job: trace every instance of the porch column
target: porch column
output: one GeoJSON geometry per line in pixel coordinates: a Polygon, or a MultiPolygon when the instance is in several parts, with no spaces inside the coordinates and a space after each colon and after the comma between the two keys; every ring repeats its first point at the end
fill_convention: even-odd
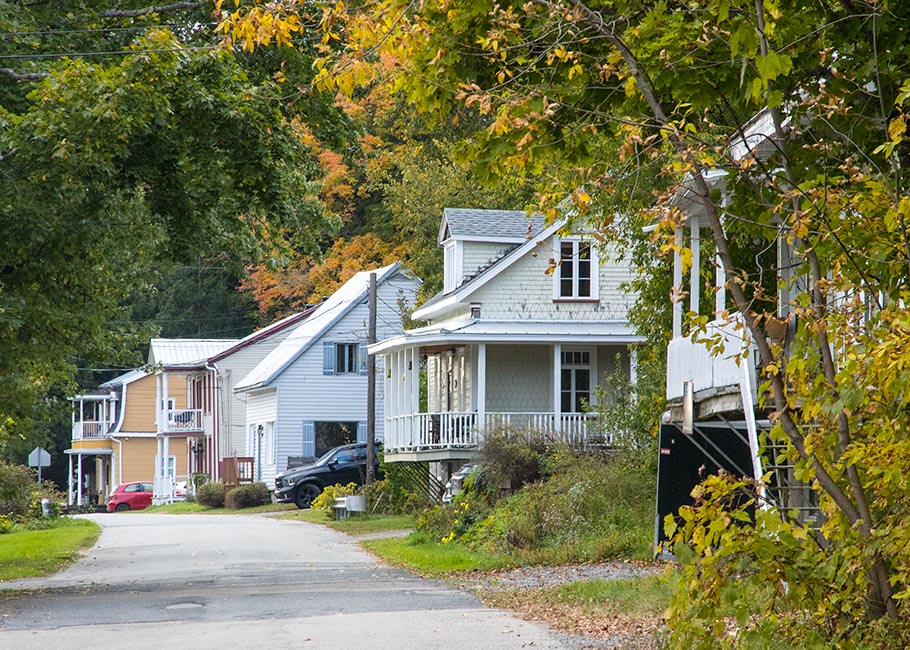
{"type": "Polygon", "coordinates": [[[391,355],[387,353],[383,355],[384,361],[384,367],[385,371],[383,379],[385,388],[383,397],[384,403],[384,412],[387,419],[394,417],[397,415],[394,409],[394,404],[392,399],[394,367],[391,355]]]}
{"type": "Polygon", "coordinates": [[[77,505],[81,506],[83,503],[83,495],[82,482],[83,484],[82,473],[83,470],[82,465],[82,461],[83,459],[82,454],[79,454],[77,460],[77,505]]]}
{"type": "Polygon", "coordinates": [[[163,425],[162,429],[167,430],[168,421],[170,416],[169,411],[169,390],[168,373],[166,372],[162,374],[163,397],[161,406],[162,410],[163,425]]]}
{"type": "MultiPolygon", "coordinates": [[[[682,313],[683,307],[678,292],[682,291],[682,264],[681,257],[678,251],[674,251],[673,258],[673,286],[671,291],[672,301],[672,338],[679,338],[682,334],[682,313]]],[[[676,243],[681,245],[683,240],[683,233],[682,228],[677,228],[675,232],[675,237],[676,243]]]]}
{"type": "Polygon", "coordinates": [[[561,344],[558,343],[553,345],[553,401],[554,431],[561,431],[561,344]]]}
{"type": "Polygon", "coordinates": [[[420,361],[419,348],[415,346],[411,350],[411,362],[410,360],[412,382],[411,391],[411,407],[408,414],[416,414],[420,412],[420,382],[419,378],[420,370],[420,361]]]}
{"type": "Polygon", "coordinates": [[[405,414],[405,403],[404,405],[405,392],[402,385],[403,359],[403,350],[396,350],[395,373],[394,379],[396,384],[396,411],[401,414],[405,414]]]}
{"type": "Polygon", "coordinates": [[[486,383],[486,343],[479,343],[477,347],[477,385],[476,389],[477,401],[477,408],[478,428],[482,433],[485,429],[486,403],[485,387],[486,383]]]}
{"type": "Polygon", "coordinates": [[[698,216],[690,215],[689,219],[690,231],[690,246],[692,261],[691,263],[689,289],[690,295],[690,311],[697,315],[700,313],[700,286],[701,282],[700,275],[700,224],[698,216]]]}
{"type": "Polygon", "coordinates": [[[412,414],[413,375],[410,362],[411,356],[410,349],[402,349],[402,369],[404,381],[402,385],[403,393],[402,397],[404,410],[405,414],[412,414]]]}
{"type": "Polygon", "coordinates": [[[156,408],[155,412],[156,416],[155,418],[158,432],[162,430],[162,410],[161,406],[163,398],[163,373],[156,373],[156,408]]]}
{"type": "Polygon", "coordinates": [[[715,297],[715,311],[718,318],[726,310],[726,291],[725,286],[726,282],[723,265],[719,254],[715,259],[715,284],[716,288],[715,297]]]}
{"type": "Polygon", "coordinates": [[[165,498],[167,503],[171,503],[172,491],[172,485],[169,473],[169,438],[164,436],[163,441],[162,468],[162,475],[164,478],[163,484],[166,490],[165,498]]]}
{"type": "Polygon", "coordinates": [[[628,349],[629,351],[629,376],[630,384],[634,390],[637,384],[637,346],[631,344],[628,349]]]}
{"type": "Polygon", "coordinates": [[[67,504],[72,506],[73,502],[73,484],[72,480],[73,472],[73,465],[72,456],[70,453],[68,456],[68,493],[67,504]]]}

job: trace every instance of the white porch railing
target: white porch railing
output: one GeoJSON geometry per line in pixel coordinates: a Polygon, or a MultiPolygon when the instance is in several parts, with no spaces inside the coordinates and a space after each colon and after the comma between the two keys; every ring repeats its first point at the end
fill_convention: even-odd
{"type": "MultiPolygon", "coordinates": [[[[737,317],[733,322],[715,321],[708,324],[704,338],[724,341],[724,353],[713,355],[706,344],[693,342],[688,336],[674,338],[669,344],[667,350],[667,373],[666,396],[668,400],[682,399],[685,383],[691,381],[695,392],[711,389],[720,389],[738,385],[742,382],[744,369],[741,364],[751,363],[749,360],[742,358],[746,333],[741,325],[741,319],[737,317]]],[[[754,371],[757,353],[754,344],[750,349],[751,362],[754,371]]]]}
{"type": "Polygon", "coordinates": [[[202,431],[202,413],[201,409],[172,409],[165,412],[165,417],[161,419],[163,426],[159,426],[159,433],[176,433],[190,431],[202,431]]]}
{"type": "MultiPolygon", "coordinates": [[[[389,418],[386,422],[384,445],[387,453],[413,451],[455,449],[477,449],[482,441],[483,433],[478,426],[477,413],[457,412],[441,412],[402,415],[389,418]]],[[[572,444],[581,444],[589,440],[589,424],[595,417],[589,414],[558,414],[543,412],[530,413],[516,412],[489,412],[485,414],[483,430],[490,431],[499,428],[511,428],[528,434],[528,438],[538,438],[572,444]]],[[[591,430],[598,435],[598,440],[602,441],[598,431],[591,430]]]]}
{"type": "Polygon", "coordinates": [[[109,437],[109,425],[107,422],[87,420],[73,423],[72,430],[72,440],[105,439],[109,437]]]}

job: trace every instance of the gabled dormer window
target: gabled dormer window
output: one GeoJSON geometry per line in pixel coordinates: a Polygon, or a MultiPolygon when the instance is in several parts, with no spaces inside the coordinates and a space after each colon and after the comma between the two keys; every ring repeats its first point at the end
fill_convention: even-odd
{"type": "Polygon", "coordinates": [[[463,275],[462,246],[460,241],[453,240],[448,242],[444,245],[444,292],[447,293],[457,288],[463,275]]]}
{"type": "Polygon", "coordinates": [[[596,252],[591,242],[579,239],[563,239],[558,242],[559,267],[556,276],[555,298],[565,300],[588,300],[597,299],[597,276],[598,266],[596,258],[596,252]]]}

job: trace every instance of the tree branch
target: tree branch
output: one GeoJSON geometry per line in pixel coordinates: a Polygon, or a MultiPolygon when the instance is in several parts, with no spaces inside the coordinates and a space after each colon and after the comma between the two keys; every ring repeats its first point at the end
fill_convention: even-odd
{"type": "Polygon", "coordinates": [[[0,73],[18,81],[38,81],[46,78],[50,75],[48,73],[30,72],[20,73],[10,68],[0,68],[0,73]]]}
{"type": "Polygon", "coordinates": [[[190,9],[198,9],[208,3],[204,1],[198,1],[194,2],[177,2],[169,5],[155,6],[132,10],[110,10],[99,12],[98,16],[102,18],[138,17],[152,13],[162,13],[190,9]]]}

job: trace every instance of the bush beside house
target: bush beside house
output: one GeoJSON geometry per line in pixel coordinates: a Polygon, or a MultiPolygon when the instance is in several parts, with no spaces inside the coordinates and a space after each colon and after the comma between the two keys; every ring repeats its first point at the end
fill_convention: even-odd
{"type": "Polygon", "coordinates": [[[45,519],[42,509],[42,500],[48,499],[50,503],[50,520],[60,515],[59,497],[52,482],[47,481],[38,486],[35,470],[24,466],[8,464],[0,461],[0,534],[12,532],[18,527],[33,528],[44,527],[45,519]]]}
{"type": "Polygon", "coordinates": [[[225,487],[223,483],[219,481],[211,481],[202,485],[197,488],[196,501],[201,505],[207,508],[223,508],[225,504],[225,487]]]}
{"type": "Polygon", "coordinates": [[[265,483],[259,482],[240,486],[231,490],[224,495],[224,507],[231,509],[239,509],[250,508],[265,505],[270,503],[271,499],[269,490],[265,483]]]}

